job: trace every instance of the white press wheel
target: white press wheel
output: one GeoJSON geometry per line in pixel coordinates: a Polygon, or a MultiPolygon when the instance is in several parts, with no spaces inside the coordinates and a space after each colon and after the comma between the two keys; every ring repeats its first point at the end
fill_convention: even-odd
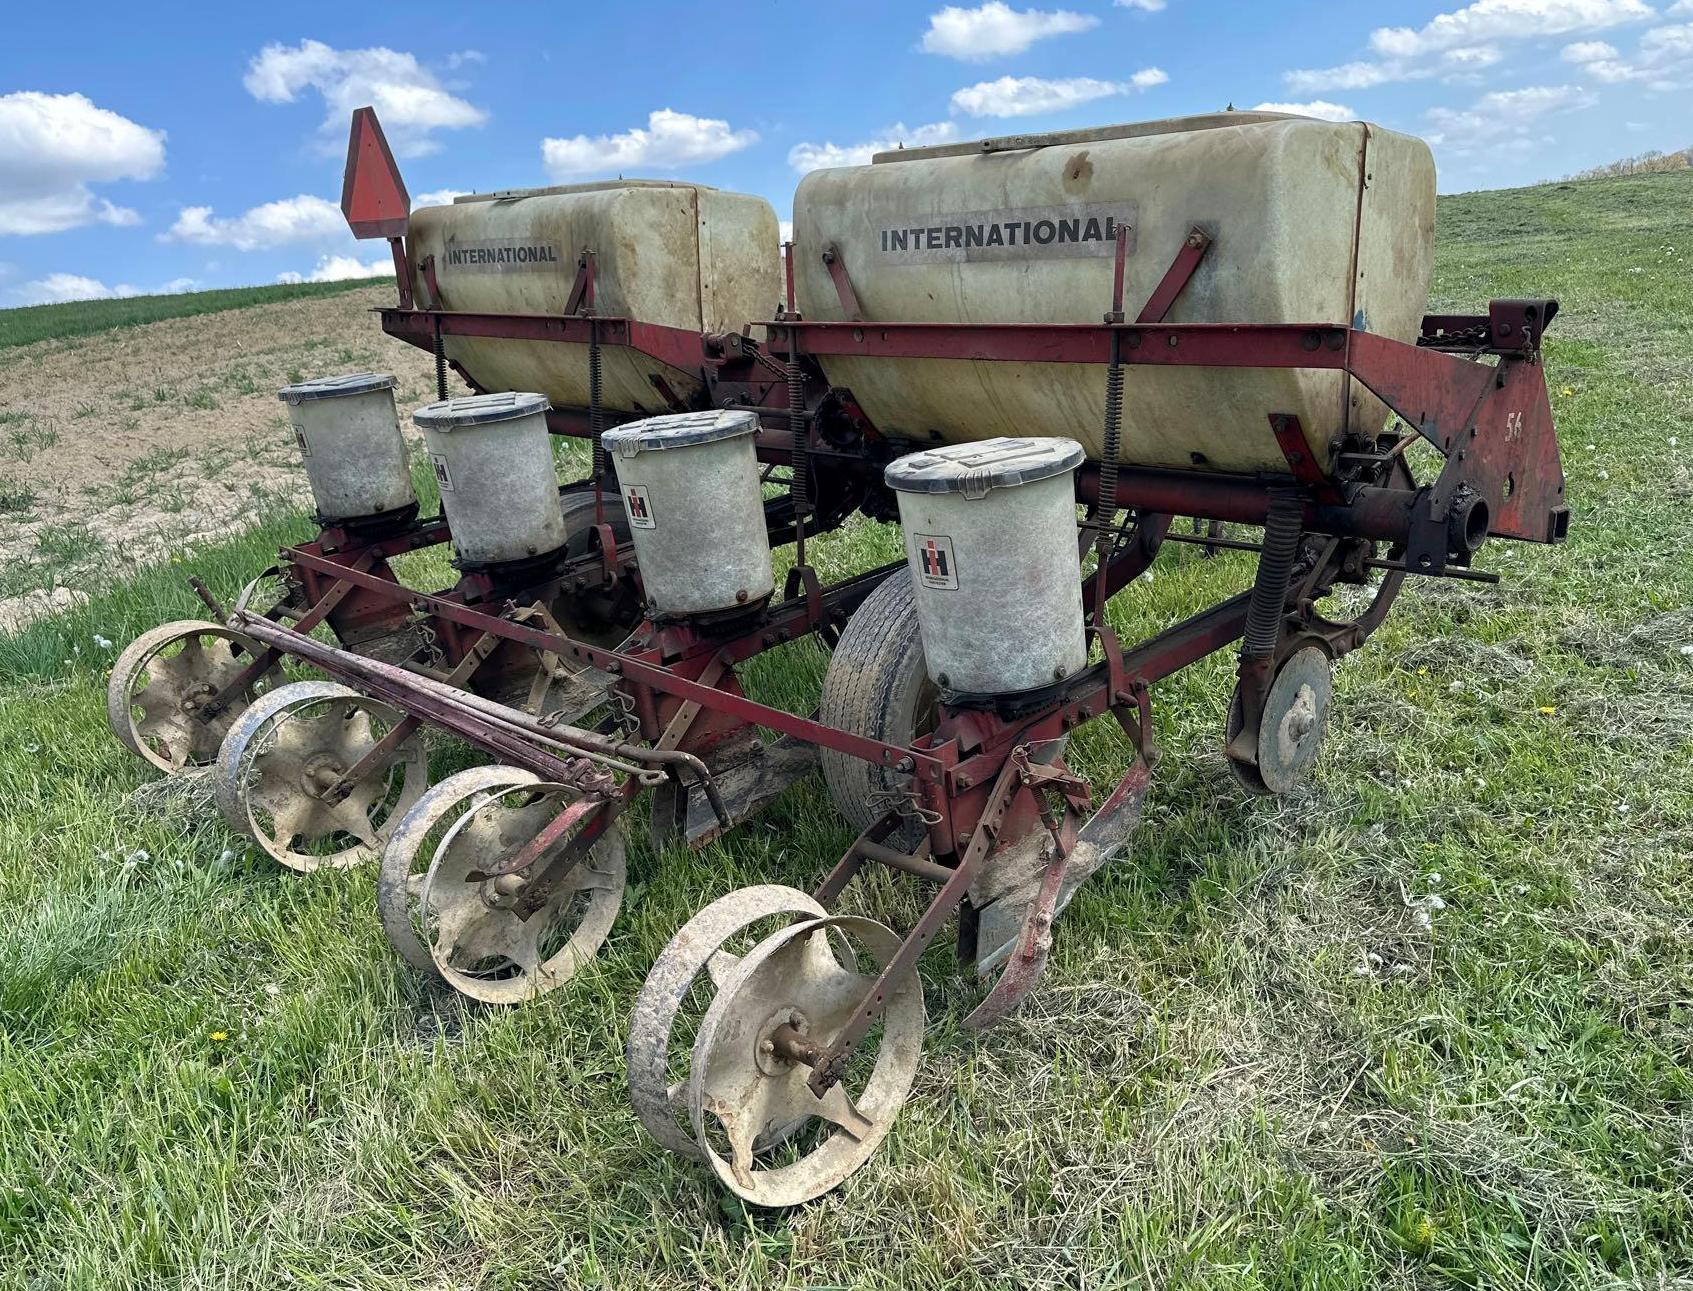
{"type": "Polygon", "coordinates": [[[205,715],[203,705],[237,677],[263,649],[244,635],[212,622],[188,620],[163,624],[136,638],[115,659],[108,683],[107,713],[110,726],[121,743],[157,769],[169,772],[186,766],[212,763],[226,734],[253,698],[279,679],[277,670],[268,670],[215,715],[205,715]]]}
{"type": "MultiPolygon", "coordinates": [[[[581,795],[574,787],[546,782],[517,767],[496,767],[461,773],[441,783],[464,805],[430,854],[407,921],[436,974],[463,995],[491,1004],[517,1004],[559,987],[591,959],[608,936],[620,907],[626,882],[625,846],[620,824],[616,820],[531,912],[523,907],[529,883],[545,874],[545,861],[521,873],[489,879],[487,871],[533,839],[552,819],[581,795]]],[[[444,793],[435,806],[446,816],[456,809],[444,793]]],[[[407,862],[408,876],[414,874],[421,857],[407,862]]]]}
{"type": "Polygon", "coordinates": [[[810,1042],[826,1047],[854,1015],[876,979],[841,961],[842,943],[858,942],[879,971],[898,951],[900,937],[876,921],[854,916],[837,916],[796,924],[771,935],[744,956],[725,980],[701,1024],[692,1052],[687,1097],[695,1138],[718,1177],[734,1193],[756,1206],[779,1207],[805,1203],[831,1190],[867,1162],[888,1132],[909,1091],[920,1055],[925,1020],[921,984],[914,972],[891,993],[878,1028],[868,1033],[847,1076],[819,1099],[808,1087],[811,1067],[783,1058],[773,1036],[783,1025],[795,1027],[810,1042]],[[791,1127],[796,1121],[817,1122],[817,1132],[791,1130],[774,1149],[760,1149],[773,1127],[791,1127]]]}
{"type": "Polygon", "coordinates": [[[328,789],[403,719],[398,710],[333,681],[306,681],[278,687],[253,704],[231,728],[219,752],[214,783],[215,798],[229,826],[251,836],[265,853],[288,868],[306,872],[325,867],[346,868],[377,858],[392,828],[422,793],[428,780],[427,751],[416,733],[339,800],[329,796],[328,789]]]}
{"type": "Polygon", "coordinates": [[[825,917],[825,909],[803,890],[768,883],[730,892],[701,909],[679,930],[656,959],[637,997],[630,1023],[626,1065],[631,1101],[642,1124],[663,1146],[679,1154],[697,1158],[703,1155],[684,1125],[686,1081],[673,1079],[670,1048],[684,1007],[705,977],[719,986],[739,958],[725,947],[748,929],[766,920],[825,917]]]}

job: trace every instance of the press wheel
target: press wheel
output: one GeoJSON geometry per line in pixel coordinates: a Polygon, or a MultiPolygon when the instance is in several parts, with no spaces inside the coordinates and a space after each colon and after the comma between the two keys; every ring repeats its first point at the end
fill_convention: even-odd
{"type": "Polygon", "coordinates": [[[498,766],[480,766],[461,771],[428,788],[396,825],[384,845],[377,881],[378,910],[385,934],[394,948],[410,966],[433,977],[438,975],[433,957],[423,943],[418,924],[418,902],[426,872],[447,829],[483,794],[512,786],[513,768],[498,766]]]}
{"type": "Polygon", "coordinates": [[[699,911],[675,935],[655,961],[637,997],[630,1024],[626,1063],[631,1101],[644,1127],[667,1149],[692,1158],[703,1154],[686,1128],[686,1080],[673,1079],[671,1047],[680,1020],[706,979],[717,988],[740,961],[729,946],[758,923],[769,920],[823,918],[827,912],[809,895],[797,889],[774,884],[753,886],[725,894],[699,911]]]}
{"type": "MultiPolygon", "coordinates": [[[[604,943],[620,908],[626,881],[624,840],[615,821],[570,871],[550,887],[531,891],[532,882],[545,882],[545,861],[515,874],[489,878],[489,871],[529,842],[580,794],[571,786],[542,782],[529,771],[497,766],[479,778],[467,772],[442,783],[443,790],[456,779],[454,802],[444,793],[432,809],[449,812],[463,801],[462,811],[430,855],[408,920],[435,973],[462,994],[489,1004],[517,1004],[558,987],[576,973],[604,943]]],[[[418,858],[407,861],[407,875],[415,874],[418,858]]],[[[397,878],[400,862],[394,859],[389,882],[397,878]]]]}
{"type": "Polygon", "coordinates": [[[889,1130],[908,1093],[921,1051],[924,1012],[920,981],[911,974],[888,997],[880,1024],[864,1040],[845,1078],[819,1099],[807,1087],[812,1068],[782,1055],[784,1027],[816,1046],[827,1047],[853,1016],[876,979],[839,957],[855,941],[880,969],[898,952],[899,938],[885,926],[863,917],[839,916],[802,922],[772,934],[739,961],[704,1016],[692,1050],[687,1097],[695,1139],[716,1174],[735,1194],[758,1206],[777,1207],[805,1203],[834,1188],[868,1160],[889,1130]],[[773,1149],[760,1150],[771,1129],[803,1123],[773,1149]]]}
{"type": "Polygon", "coordinates": [[[324,867],[347,868],[376,858],[394,825],[422,793],[427,781],[427,750],[415,734],[339,798],[332,787],[386,736],[403,717],[397,710],[332,681],[306,681],[278,687],[253,704],[230,729],[219,752],[214,783],[215,798],[229,826],[250,835],[265,853],[288,868],[308,872],[324,867]]]}
{"type": "MultiPolygon", "coordinates": [[[[564,633],[579,641],[611,648],[619,644],[644,620],[644,604],[634,581],[625,576],[608,588],[562,590],[550,608],[564,633]]],[[[582,557],[597,549],[595,535],[596,507],[592,487],[571,490],[561,495],[560,503],[566,535],[565,553],[571,558],[582,557]]],[[[614,487],[604,497],[603,515],[617,542],[626,544],[630,538],[626,514],[614,487]]]]}
{"type": "MultiPolygon", "coordinates": [[[[1258,794],[1281,795],[1291,791],[1308,773],[1320,752],[1332,699],[1332,665],[1327,653],[1315,645],[1296,650],[1279,666],[1265,700],[1257,738],[1257,762],[1254,768],[1229,759],[1235,774],[1247,788],[1258,794]]],[[[1230,707],[1226,739],[1232,745],[1243,724],[1241,696],[1237,685],[1230,707]]]]}
{"type": "Polygon", "coordinates": [[[261,675],[221,711],[209,716],[203,711],[207,702],[232,682],[262,650],[250,639],[216,623],[189,620],[164,624],[136,638],[116,659],[108,682],[107,715],[114,734],[129,750],[166,773],[186,766],[212,763],[228,731],[253,698],[281,676],[274,668],[261,675]]]}

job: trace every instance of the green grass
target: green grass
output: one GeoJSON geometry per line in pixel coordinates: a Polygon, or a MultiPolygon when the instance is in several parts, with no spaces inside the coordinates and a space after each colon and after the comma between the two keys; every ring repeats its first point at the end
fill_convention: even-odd
{"type": "MultiPolygon", "coordinates": [[[[1311,786],[1282,802],[1246,798],[1218,753],[1232,664],[1218,656],[1156,688],[1161,765],[1130,856],[1092,881],[1061,921],[1048,978],[1020,1016],[980,1038],[959,1029],[978,989],[955,978],[943,944],[925,959],[929,1033],[914,1094],[873,1163],[820,1203],[781,1214],[750,1213],[642,1136],[621,1089],[627,1011],[652,958],[683,920],[715,895],[757,880],[811,887],[850,839],[813,782],[700,856],[656,856],[635,837],[629,898],[611,943],[586,973],[530,1007],[490,1012],[421,985],[382,941],[369,873],[283,875],[255,857],[202,806],[165,797],[104,730],[103,649],[163,620],[201,613],[176,567],[152,570],[0,645],[0,1208],[0,1286],[613,1287],[1659,1287],[1693,1275],[1693,562],[1693,312],[1683,248],[1693,247],[1693,175],[1668,175],[1443,199],[1436,307],[1544,292],[1564,301],[1546,350],[1575,512],[1568,546],[1484,551],[1503,585],[1414,585],[1374,640],[1340,667],[1330,742],[1311,786]]],[[[1148,633],[1246,583],[1250,565],[1181,548],[1113,606],[1124,633],[1148,633]]],[[[226,599],[304,525],[282,517],[189,562],[226,599]]],[[[748,685],[801,709],[814,702],[823,657],[805,644],[757,660],[748,685]]],[[[826,575],[889,556],[892,535],[865,525],[817,544],[826,575]]],[[[1074,760],[1102,787],[1123,766],[1122,738],[1095,722],[1073,740],[1074,760]]],[[[912,891],[884,882],[847,903],[897,922],[913,916],[912,891]]]]}
{"type": "Polygon", "coordinates": [[[367,279],[319,283],[278,284],[163,295],[140,296],[29,306],[0,310],[0,349],[30,344],[40,340],[80,337],[165,319],[195,316],[257,305],[330,296],[371,284],[367,279]]]}

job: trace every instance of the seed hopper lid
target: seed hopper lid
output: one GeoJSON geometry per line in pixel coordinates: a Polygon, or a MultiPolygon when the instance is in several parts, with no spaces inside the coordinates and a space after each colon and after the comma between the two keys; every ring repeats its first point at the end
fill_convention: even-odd
{"type": "Polygon", "coordinates": [[[285,387],[278,394],[279,399],[292,405],[314,400],[358,395],[396,387],[396,378],[390,373],[365,372],[314,379],[285,387]]]}
{"type": "Polygon", "coordinates": [[[608,449],[627,459],[643,451],[657,451],[702,445],[754,433],[758,428],[758,417],[753,411],[722,409],[663,415],[630,423],[604,433],[601,440],[608,449]]]}
{"type": "Polygon", "coordinates": [[[548,411],[551,403],[544,394],[520,392],[502,392],[458,397],[430,404],[413,412],[413,421],[418,427],[440,432],[516,419],[548,411]]]}
{"type": "Polygon", "coordinates": [[[911,493],[957,493],[969,498],[981,498],[991,489],[1014,487],[1074,471],[1086,456],[1080,443],[1066,438],[1001,437],[977,442],[948,445],[907,455],[892,462],[885,470],[885,483],[894,490],[911,493]]]}

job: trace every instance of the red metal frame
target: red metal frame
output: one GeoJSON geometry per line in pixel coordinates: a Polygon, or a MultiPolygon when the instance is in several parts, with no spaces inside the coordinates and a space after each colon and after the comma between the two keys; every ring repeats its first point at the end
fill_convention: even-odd
{"type": "MultiPolygon", "coordinates": [[[[925,845],[913,856],[892,853],[886,819],[865,832],[818,891],[832,898],[867,858],[937,882],[940,888],[849,1030],[813,1063],[812,1088],[827,1089],[878,1012],[887,983],[910,968],[995,848],[1045,825],[1056,848],[1014,969],[983,1017],[998,1017],[1038,976],[1059,875],[1088,791],[1061,763],[1042,764],[1031,754],[1108,711],[1129,735],[1139,756],[1096,815],[1138,805],[1152,759],[1149,686],[1254,632],[1264,651],[1242,665],[1243,711],[1251,716],[1276,662],[1312,644],[1334,658],[1359,645],[1380,622],[1407,572],[1439,574],[1468,561],[1475,517],[1495,536],[1539,542],[1561,541],[1569,512],[1538,344],[1556,301],[1493,301],[1486,315],[1429,316],[1417,345],[1336,323],[1170,324],[1162,321],[1202,263],[1212,235],[1195,227],[1134,322],[1123,322],[1124,238],[1118,238],[1110,309],[1099,324],[965,324],[869,321],[836,247],[822,252],[846,322],[806,322],[794,312],[792,243],[785,246],[787,301],[761,342],[748,335],[713,335],[592,314],[595,262],[585,253],[564,315],[500,315],[413,307],[406,261],[396,246],[401,307],[381,311],[387,333],[435,353],[442,337],[480,337],[628,348],[697,379],[710,403],[754,408],[760,415],[759,458],[795,469],[791,539],[804,539],[814,474],[853,478],[873,504],[885,461],[912,448],[880,433],[846,391],[830,388],[816,360],[839,356],[955,361],[1330,370],[1355,377],[1446,458],[1435,481],[1416,486],[1394,439],[1361,438],[1317,462],[1296,417],[1265,408],[1288,472],[1263,478],[1092,465],[1078,474],[1078,496],[1100,505],[1098,597],[1108,598],[1153,562],[1174,514],[1279,526],[1283,539],[1322,534],[1299,577],[1256,586],[1126,649],[1095,615],[1098,660],[1022,711],[960,701],[944,705],[935,732],[903,748],[757,702],[742,692],[734,667],[783,642],[836,628],[889,570],[872,571],[828,588],[801,576],[782,600],[733,624],[646,624],[625,648],[604,649],[522,621],[486,586],[424,596],[397,585],[386,557],[446,538],[439,520],[363,546],[333,533],[282,555],[308,606],[349,604],[340,617],[420,618],[461,651],[489,639],[585,662],[615,677],[649,751],[696,759],[707,795],[714,793],[704,758],[759,728],[911,775],[913,809],[928,825],[925,845]],[[1375,568],[1389,571],[1370,610],[1349,624],[1327,621],[1314,608],[1335,581],[1360,581],[1375,568]],[[1135,512],[1121,530],[1108,528],[1117,507],[1135,512]],[[1375,540],[1392,544],[1386,561],[1376,557],[1375,540]]],[[[510,727],[455,710],[432,691],[415,708],[499,757],[511,749],[510,727]]],[[[626,551],[573,561],[564,577],[633,577],[626,551]]],[[[553,428],[577,435],[619,418],[599,409],[554,409],[553,428]]],[[[384,144],[373,153],[355,118],[354,151],[366,166],[393,168],[384,144]]],[[[360,673],[356,658],[301,644],[350,678],[360,673]]],[[[384,671],[371,683],[405,708],[404,684],[384,671]]],[[[432,305],[441,304],[439,285],[424,265],[432,305]]],[[[268,640],[289,641],[288,629],[264,628],[268,640]]],[[[397,236],[377,219],[368,225],[378,236],[397,236]]]]}

